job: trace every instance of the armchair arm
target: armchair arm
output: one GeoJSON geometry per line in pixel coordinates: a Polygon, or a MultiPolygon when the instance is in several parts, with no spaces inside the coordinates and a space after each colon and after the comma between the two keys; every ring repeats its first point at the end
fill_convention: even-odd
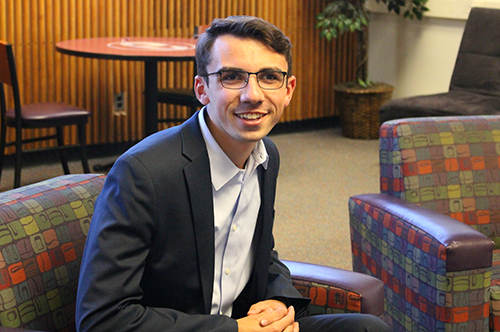
{"type": "Polygon", "coordinates": [[[380,317],[384,311],[384,294],[383,283],[379,280],[367,275],[355,272],[331,267],[301,262],[281,260],[289,269],[291,273],[294,285],[304,297],[309,297],[312,301],[309,310],[309,315],[329,313],[341,313],[352,312],[372,314],[380,317]]]}
{"type": "Polygon", "coordinates": [[[386,194],[367,194],[350,197],[349,208],[354,270],[374,276],[382,280],[385,286],[385,318],[395,331],[414,326],[417,331],[422,326],[429,330],[453,330],[464,326],[488,326],[489,296],[493,248],[494,244],[491,239],[469,226],[447,216],[386,194]]]}

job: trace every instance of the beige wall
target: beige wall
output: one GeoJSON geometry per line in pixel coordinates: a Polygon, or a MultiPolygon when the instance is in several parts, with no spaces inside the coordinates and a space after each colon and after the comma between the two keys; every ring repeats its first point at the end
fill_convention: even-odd
{"type": "Polygon", "coordinates": [[[370,27],[369,66],[369,75],[372,80],[385,82],[396,86],[393,97],[398,98],[419,95],[447,92],[468,14],[472,6],[479,6],[493,8],[500,8],[500,0],[429,0],[428,4],[430,11],[422,21],[414,20],[405,20],[398,16],[386,13],[382,7],[371,6],[373,13],[370,27]]]}
{"type": "Polygon", "coordinates": [[[370,27],[369,66],[369,75],[372,80],[385,82],[396,86],[393,97],[397,98],[417,95],[447,92],[465,24],[465,20],[434,18],[425,18],[421,21],[406,21],[397,15],[381,14],[373,14],[373,20],[370,27]]]}

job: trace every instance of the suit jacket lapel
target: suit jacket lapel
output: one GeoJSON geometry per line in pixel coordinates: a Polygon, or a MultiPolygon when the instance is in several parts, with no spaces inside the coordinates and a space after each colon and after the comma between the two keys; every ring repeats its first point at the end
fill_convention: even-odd
{"type": "Polygon", "coordinates": [[[261,180],[261,186],[260,190],[261,196],[261,205],[258,217],[258,222],[254,238],[258,241],[254,274],[256,283],[256,295],[259,300],[264,298],[267,284],[267,274],[269,266],[270,254],[272,247],[272,234],[274,205],[272,201],[273,197],[269,196],[275,191],[271,188],[272,182],[269,176],[270,173],[261,166],[259,166],[259,173],[261,180]]]}
{"type": "Polygon", "coordinates": [[[189,191],[192,216],[197,248],[199,269],[204,299],[204,303],[206,314],[210,314],[213,289],[214,265],[214,213],[212,193],[212,183],[211,179],[208,155],[201,131],[196,114],[183,124],[182,131],[183,153],[191,162],[184,170],[185,178],[189,191]]]}
{"type": "Polygon", "coordinates": [[[256,235],[259,231],[259,243],[256,255],[257,259],[254,273],[257,284],[257,295],[259,301],[263,299],[266,294],[268,273],[270,261],[270,255],[274,245],[274,241],[272,232],[274,220],[274,210],[276,187],[276,182],[278,174],[279,164],[279,157],[276,148],[268,142],[269,138],[264,138],[264,142],[270,159],[266,170],[261,166],[259,166],[260,185],[261,203],[258,219],[258,224],[256,230],[256,235]]]}

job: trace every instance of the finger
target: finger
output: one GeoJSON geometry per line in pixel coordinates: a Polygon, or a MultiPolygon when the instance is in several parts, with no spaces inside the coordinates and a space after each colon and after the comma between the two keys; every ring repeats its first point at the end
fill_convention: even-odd
{"type": "Polygon", "coordinates": [[[293,321],[294,317],[292,316],[293,312],[294,311],[289,311],[289,313],[282,321],[278,322],[283,325],[282,330],[284,332],[299,332],[299,326],[298,322],[295,322],[293,321]]]}
{"type": "Polygon", "coordinates": [[[281,307],[286,308],[286,307],[282,302],[275,300],[265,300],[252,305],[247,313],[247,315],[251,315],[260,313],[264,311],[264,310],[268,308],[272,308],[275,310],[281,307]]]}
{"type": "Polygon", "coordinates": [[[282,331],[285,332],[299,332],[299,326],[297,322],[294,322],[293,324],[289,326],[284,330],[282,331]]]}
{"type": "Polygon", "coordinates": [[[262,308],[261,308],[256,304],[254,304],[254,305],[250,307],[249,312],[248,310],[247,315],[251,315],[260,313],[261,311],[262,313],[262,308]]]}
{"type": "Polygon", "coordinates": [[[260,326],[265,327],[285,318],[288,322],[287,326],[288,325],[290,325],[294,322],[295,318],[295,311],[292,305],[291,307],[286,310],[282,308],[275,310],[268,315],[264,316],[260,321],[260,326]]]}
{"type": "Polygon", "coordinates": [[[251,306],[248,312],[247,311],[247,315],[258,314],[268,310],[269,312],[273,310],[272,306],[269,305],[268,302],[264,301],[263,302],[259,302],[251,306]]]}
{"type": "Polygon", "coordinates": [[[267,326],[281,319],[289,314],[289,310],[287,310],[283,308],[279,308],[279,309],[270,311],[266,309],[265,313],[261,319],[259,324],[263,327],[267,326]]]}

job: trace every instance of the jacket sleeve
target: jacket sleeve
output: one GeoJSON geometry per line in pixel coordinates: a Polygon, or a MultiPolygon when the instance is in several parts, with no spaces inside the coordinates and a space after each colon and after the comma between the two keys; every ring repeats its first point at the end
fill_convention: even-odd
{"type": "MultiPolygon", "coordinates": [[[[94,214],[88,235],[80,273],[76,313],[77,330],[81,332],[94,331],[146,332],[163,331],[176,332],[199,331],[238,331],[237,322],[229,317],[201,314],[188,314],[165,307],[144,306],[140,303],[144,295],[140,286],[153,235],[155,231],[156,206],[153,182],[148,173],[139,161],[132,156],[127,156],[119,159],[108,176],[103,189],[96,203],[94,214]]],[[[160,287],[169,285],[157,285],[160,287]]]]}
{"type": "Polygon", "coordinates": [[[271,253],[271,260],[269,269],[267,293],[266,298],[279,300],[289,306],[294,306],[296,317],[301,317],[307,310],[311,300],[302,296],[293,285],[289,269],[278,259],[278,254],[274,249],[271,253]]]}

